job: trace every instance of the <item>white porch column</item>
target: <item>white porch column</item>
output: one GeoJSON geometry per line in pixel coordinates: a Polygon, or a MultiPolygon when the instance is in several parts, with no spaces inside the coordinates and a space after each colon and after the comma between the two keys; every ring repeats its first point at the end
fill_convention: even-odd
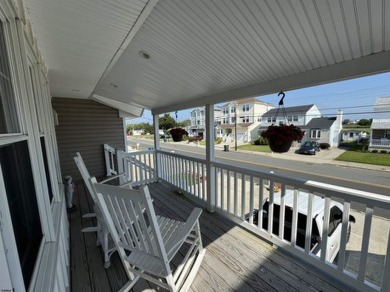
{"type": "Polygon", "coordinates": [[[154,140],[155,158],[155,162],[154,160],[155,166],[155,177],[156,181],[157,181],[161,173],[161,168],[160,157],[158,153],[157,154],[157,150],[160,150],[160,145],[159,126],[159,117],[158,115],[153,113],[153,118],[154,136],[154,140]]]}
{"type": "Polygon", "coordinates": [[[206,157],[207,179],[208,177],[207,184],[207,209],[210,213],[214,211],[215,197],[215,167],[212,165],[215,159],[215,155],[214,118],[214,105],[207,104],[205,114],[206,112],[206,157]]]}

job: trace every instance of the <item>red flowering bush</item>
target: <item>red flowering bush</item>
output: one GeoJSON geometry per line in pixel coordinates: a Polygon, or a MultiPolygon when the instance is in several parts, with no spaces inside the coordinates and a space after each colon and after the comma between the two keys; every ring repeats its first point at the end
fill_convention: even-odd
{"type": "Polygon", "coordinates": [[[183,140],[183,136],[188,136],[188,132],[185,130],[181,128],[172,128],[169,132],[171,135],[174,142],[178,142],[183,140]]]}
{"type": "Polygon", "coordinates": [[[288,125],[283,124],[278,126],[274,125],[269,126],[265,131],[261,132],[261,136],[269,141],[269,140],[273,140],[276,144],[283,144],[288,142],[297,141],[301,140],[304,136],[305,132],[303,131],[298,127],[292,124],[288,125]]]}

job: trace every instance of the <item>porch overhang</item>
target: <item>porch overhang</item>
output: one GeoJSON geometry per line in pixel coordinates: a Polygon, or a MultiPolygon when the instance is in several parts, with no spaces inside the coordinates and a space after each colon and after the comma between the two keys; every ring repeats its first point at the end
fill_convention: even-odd
{"type": "Polygon", "coordinates": [[[26,4],[37,40],[49,69],[51,95],[57,96],[89,98],[95,95],[105,97],[114,101],[149,109],[156,114],[221,102],[251,96],[257,96],[285,90],[289,90],[388,71],[390,67],[390,5],[388,1],[313,1],[297,2],[229,1],[208,2],[198,1],[155,0],[151,1],[134,0],[124,3],[97,2],[93,4],[93,9],[81,1],[59,1],[45,4],[38,0],[27,0],[26,4]]]}

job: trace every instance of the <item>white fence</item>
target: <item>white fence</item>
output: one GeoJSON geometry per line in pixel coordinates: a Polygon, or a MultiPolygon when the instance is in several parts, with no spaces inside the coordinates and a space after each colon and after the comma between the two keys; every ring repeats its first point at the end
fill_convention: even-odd
{"type": "Polygon", "coordinates": [[[145,151],[132,153],[118,153],[118,159],[122,159],[123,163],[118,162],[126,172],[129,180],[154,181],[159,178],[176,187],[184,193],[205,203],[212,198],[211,205],[220,213],[256,233],[265,239],[294,254],[358,290],[365,291],[390,291],[390,240],[389,236],[390,214],[390,197],[312,181],[307,181],[225,164],[217,162],[212,162],[213,176],[208,174],[205,160],[157,150],[158,169],[155,169],[154,151],[145,151]],[[340,219],[341,231],[337,261],[329,263],[327,255],[329,251],[328,235],[330,215],[330,208],[332,200],[342,204],[343,214],[340,219]],[[311,245],[313,222],[313,202],[316,195],[324,198],[323,202],[324,218],[321,239],[318,244],[322,252],[314,254],[311,245]],[[303,193],[307,194],[307,218],[304,229],[305,243],[303,247],[297,244],[298,218],[297,205],[299,196],[303,193]],[[292,222],[289,228],[291,236],[286,241],[285,210],[285,193],[293,194],[292,222]],[[277,232],[273,226],[273,219],[263,224],[264,217],[263,202],[268,198],[267,218],[274,218],[274,198],[277,192],[280,199],[280,205],[277,232]],[[352,235],[348,244],[347,240],[350,213],[358,219],[356,225],[352,226],[352,235]],[[212,193],[207,193],[207,183],[212,193]]]}

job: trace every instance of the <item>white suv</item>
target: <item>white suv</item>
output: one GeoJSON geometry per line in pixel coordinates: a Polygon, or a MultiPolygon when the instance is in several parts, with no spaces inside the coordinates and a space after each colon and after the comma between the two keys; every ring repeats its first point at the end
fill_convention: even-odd
{"type": "MultiPolygon", "coordinates": [[[[334,261],[339,251],[340,247],[343,210],[343,205],[335,201],[331,201],[329,222],[326,260],[330,262],[334,261]]],[[[319,257],[321,253],[321,239],[323,227],[324,211],[324,199],[318,196],[314,196],[312,212],[313,216],[310,251],[319,257]]],[[[296,245],[302,248],[305,248],[305,239],[308,204],[308,194],[304,192],[299,192],[298,199],[298,219],[296,239],[296,245]]],[[[284,240],[291,241],[293,209],[293,200],[294,196],[292,190],[287,190],[285,197],[285,211],[284,234],[284,240]]],[[[279,232],[280,204],[280,193],[274,194],[273,223],[272,233],[278,236],[279,232]]],[[[263,219],[262,228],[268,230],[268,221],[269,199],[266,199],[263,205],[263,219]]],[[[355,219],[351,214],[349,218],[347,237],[348,242],[351,230],[351,222],[355,224],[355,219]]],[[[257,224],[257,219],[258,210],[254,210],[254,224],[257,224]]]]}

